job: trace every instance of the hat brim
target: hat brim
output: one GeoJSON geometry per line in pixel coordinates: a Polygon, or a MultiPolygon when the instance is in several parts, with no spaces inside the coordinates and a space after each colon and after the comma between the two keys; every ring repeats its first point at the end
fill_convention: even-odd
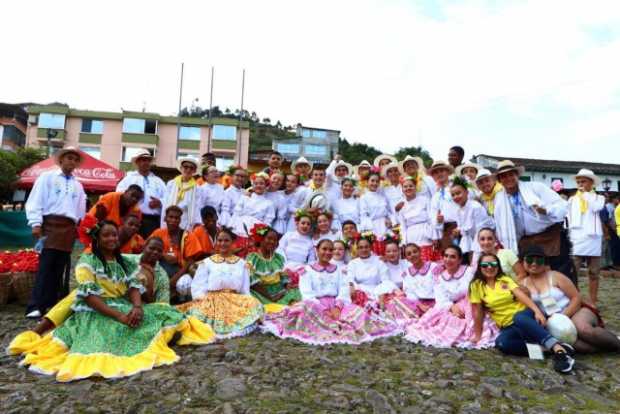
{"type": "Polygon", "coordinates": [[[385,178],[388,171],[389,170],[394,168],[398,169],[399,172],[402,176],[404,173],[404,171],[402,167],[399,163],[390,163],[392,164],[385,165],[381,170],[381,175],[385,178]]]}
{"type": "Polygon", "coordinates": [[[390,163],[398,163],[398,160],[393,156],[386,154],[381,154],[374,159],[373,164],[374,166],[378,167],[381,160],[388,159],[390,160],[390,163]]]}
{"type": "Polygon", "coordinates": [[[67,154],[72,153],[77,155],[79,159],[77,165],[78,166],[83,162],[83,158],[82,154],[78,151],[74,149],[61,149],[54,155],[55,161],[55,163],[59,165],[60,163],[60,159],[67,154]]]}
{"type": "Polygon", "coordinates": [[[444,169],[448,170],[450,174],[454,172],[454,167],[453,167],[450,165],[445,164],[441,164],[430,168],[427,170],[429,175],[431,175],[438,170],[443,169],[444,169]]]}
{"type": "Polygon", "coordinates": [[[404,174],[405,168],[405,164],[409,162],[414,162],[416,163],[418,167],[418,171],[426,175],[427,171],[427,170],[421,158],[416,156],[408,159],[405,159],[399,162],[399,164],[404,174]]]}
{"type": "Polygon", "coordinates": [[[336,169],[340,167],[346,167],[348,172],[347,175],[348,176],[352,176],[354,173],[354,168],[351,164],[344,162],[341,163],[336,165],[334,169],[334,173],[336,169]]]}
{"type": "Polygon", "coordinates": [[[309,165],[311,170],[313,169],[313,162],[312,162],[308,160],[299,162],[296,160],[297,161],[293,161],[291,165],[291,171],[294,172],[295,172],[297,166],[300,165],[309,165]]]}
{"type": "Polygon", "coordinates": [[[198,171],[199,165],[197,161],[193,159],[186,158],[182,158],[184,159],[179,160],[177,164],[177,170],[181,172],[182,172],[182,164],[186,162],[193,164],[196,168],[196,171],[198,171]]]}
{"type": "Polygon", "coordinates": [[[135,164],[137,160],[143,158],[147,158],[151,160],[155,159],[154,158],[152,155],[148,154],[142,154],[135,156],[131,158],[132,165],[133,164],[135,164]]]}
{"type": "Polygon", "coordinates": [[[594,186],[597,186],[601,184],[601,181],[599,177],[595,175],[576,175],[573,177],[575,181],[578,177],[585,178],[592,180],[594,184],[594,186]]]}
{"type": "Polygon", "coordinates": [[[469,164],[467,164],[459,165],[455,170],[455,174],[459,176],[462,176],[462,171],[466,168],[472,168],[476,170],[476,174],[480,171],[480,167],[476,165],[467,163],[469,164]]]}
{"type": "Polygon", "coordinates": [[[496,171],[494,174],[498,179],[500,175],[512,171],[517,172],[518,175],[521,176],[524,174],[525,170],[526,169],[522,166],[513,166],[515,167],[510,167],[505,169],[496,171]]]}

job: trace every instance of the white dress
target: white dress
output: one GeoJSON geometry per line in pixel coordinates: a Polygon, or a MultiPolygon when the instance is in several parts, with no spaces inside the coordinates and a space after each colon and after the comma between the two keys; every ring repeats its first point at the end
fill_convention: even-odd
{"type": "Polygon", "coordinates": [[[374,255],[367,258],[356,258],[350,261],[347,267],[347,274],[356,289],[362,290],[370,297],[376,299],[379,295],[392,292],[396,287],[391,281],[388,268],[380,258],[374,255]]]}
{"type": "Polygon", "coordinates": [[[244,237],[248,237],[250,231],[254,225],[258,223],[270,225],[276,217],[274,204],[264,195],[260,195],[253,193],[249,196],[242,196],[234,209],[232,218],[233,230],[238,236],[244,237]]]}
{"type": "Polygon", "coordinates": [[[382,191],[387,199],[390,211],[390,213],[394,216],[397,214],[395,208],[398,203],[405,200],[405,198],[403,194],[401,185],[396,185],[396,186],[389,184],[389,185],[382,187],[382,191]]]}
{"type": "Polygon", "coordinates": [[[331,242],[338,240],[342,240],[342,235],[340,231],[337,231],[331,230],[327,233],[316,235],[312,238],[314,247],[316,248],[318,244],[321,240],[327,239],[333,241],[331,242]]]}
{"type": "Polygon", "coordinates": [[[185,192],[182,199],[177,202],[177,195],[179,190],[174,179],[171,179],[166,186],[166,193],[164,198],[162,201],[162,208],[161,227],[165,227],[165,212],[168,207],[172,205],[178,206],[183,212],[181,219],[180,226],[183,229],[191,231],[195,225],[201,224],[200,207],[202,204],[202,193],[198,184],[188,191],[185,192]]]}
{"type": "Polygon", "coordinates": [[[309,236],[300,234],[296,229],[295,231],[286,233],[280,240],[277,251],[285,257],[285,267],[294,270],[311,262],[315,257],[314,246],[312,238],[309,236]]]}
{"type": "Polygon", "coordinates": [[[284,195],[282,191],[277,191],[273,192],[268,192],[264,194],[273,204],[276,212],[276,217],[270,225],[281,235],[286,233],[287,229],[288,209],[287,200],[284,195]]]}
{"type": "Polygon", "coordinates": [[[430,201],[428,197],[421,197],[417,196],[412,200],[406,200],[404,205],[397,215],[397,220],[400,226],[403,244],[414,243],[421,247],[432,245],[432,238],[433,234],[429,217],[430,201]]]}
{"type": "Polygon", "coordinates": [[[451,194],[448,186],[441,189],[438,189],[433,195],[431,199],[429,213],[429,217],[433,233],[432,238],[434,240],[442,239],[443,225],[437,222],[437,214],[440,210],[444,218],[444,223],[448,223],[452,222],[456,223],[457,219],[457,212],[458,206],[452,200],[451,194]]]}
{"type": "Polygon", "coordinates": [[[207,205],[213,207],[216,211],[219,217],[221,214],[225,191],[222,185],[216,183],[214,184],[205,183],[200,186],[201,196],[201,208],[207,205]]]}
{"type": "Polygon", "coordinates": [[[432,262],[426,262],[420,269],[410,266],[407,270],[403,282],[403,290],[407,298],[413,300],[424,300],[435,299],[434,286],[435,284],[434,279],[433,270],[437,265],[432,262]]]}
{"type": "Polygon", "coordinates": [[[354,222],[359,230],[361,224],[360,213],[360,206],[359,199],[354,197],[346,198],[342,198],[336,199],[332,205],[333,217],[332,228],[336,230],[342,230],[342,225],[344,222],[349,220],[354,222]]]}
{"type": "Polygon", "coordinates": [[[405,260],[401,259],[395,264],[391,263],[387,261],[384,263],[388,270],[389,279],[395,284],[398,289],[402,289],[403,285],[403,279],[406,273],[409,266],[409,262],[405,260]]]}
{"type": "Polygon", "coordinates": [[[470,282],[473,278],[475,271],[474,267],[462,266],[456,274],[452,276],[445,270],[437,276],[435,283],[434,290],[436,303],[435,306],[439,309],[450,307],[468,295],[470,282]]]}
{"type": "Polygon", "coordinates": [[[286,199],[288,211],[287,220],[287,232],[294,231],[296,230],[295,213],[298,210],[302,208],[306,199],[308,191],[309,191],[307,187],[302,186],[298,186],[295,191],[289,194],[284,193],[284,196],[286,199]]]}
{"type": "Polygon", "coordinates": [[[211,291],[232,290],[240,294],[248,295],[250,292],[250,277],[246,263],[243,259],[239,259],[236,263],[229,263],[225,261],[221,263],[215,263],[209,257],[199,264],[191,285],[191,294],[193,300],[201,298],[211,291]]]}
{"type": "Polygon", "coordinates": [[[245,193],[245,190],[242,188],[238,188],[232,185],[225,190],[221,207],[221,213],[219,217],[218,224],[221,226],[232,227],[232,216],[235,208],[238,202],[245,193]]]}
{"type": "Polygon", "coordinates": [[[464,254],[471,251],[476,252],[480,252],[480,247],[478,243],[478,233],[481,229],[486,227],[494,229],[495,225],[493,218],[488,215],[487,211],[478,201],[468,200],[464,206],[457,209],[457,225],[460,230],[461,234],[459,245],[464,254]]]}
{"type": "Polygon", "coordinates": [[[327,266],[324,268],[316,265],[306,265],[304,269],[305,271],[300,279],[299,285],[299,289],[303,300],[317,300],[324,297],[333,297],[345,303],[351,302],[348,278],[341,270],[339,266],[333,265],[333,267],[327,266]]]}
{"type": "Polygon", "coordinates": [[[361,230],[364,231],[371,230],[376,236],[382,236],[388,231],[384,220],[391,219],[394,224],[394,218],[390,211],[387,198],[381,193],[368,190],[360,197],[360,212],[361,230]]]}
{"type": "Polygon", "coordinates": [[[605,197],[598,195],[594,192],[582,194],[587,204],[587,209],[585,213],[581,213],[579,199],[576,195],[569,199],[568,217],[569,235],[572,244],[572,255],[597,257],[601,256],[603,231],[599,213],[605,206],[605,197]]]}

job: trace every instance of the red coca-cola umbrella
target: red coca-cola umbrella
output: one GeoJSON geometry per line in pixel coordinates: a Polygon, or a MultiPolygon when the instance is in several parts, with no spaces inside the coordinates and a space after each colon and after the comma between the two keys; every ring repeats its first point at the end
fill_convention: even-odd
{"type": "MultiPolygon", "coordinates": [[[[73,174],[83,185],[85,191],[100,192],[106,192],[115,191],[116,185],[124,176],[124,172],[117,169],[93,157],[82,151],[79,152],[83,160],[79,167],[74,170],[73,174]]],[[[52,157],[35,164],[21,172],[18,184],[19,188],[31,188],[38,177],[43,173],[47,171],[59,168],[55,162],[55,158],[52,157]]]]}

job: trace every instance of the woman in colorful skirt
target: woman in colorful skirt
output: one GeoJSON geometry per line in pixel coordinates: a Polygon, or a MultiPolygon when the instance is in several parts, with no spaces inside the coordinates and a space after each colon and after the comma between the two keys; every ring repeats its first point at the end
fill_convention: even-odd
{"type": "Polygon", "coordinates": [[[296,230],[288,232],[280,239],[278,251],[285,259],[285,269],[295,272],[301,269],[314,258],[314,250],[312,238],[312,220],[309,214],[303,210],[298,210],[295,215],[296,230]]]}
{"type": "Polygon", "coordinates": [[[353,294],[353,302],[359,305],[364,306],[370,302],[374,304],[381,294],[389,293],[398,288],[390,280],[388,268],[381,258],[372,253],[372,246],[375,239],[374,235],[370,232],[365,232],[360,235],[360,239],[357,242],[357,251],[358,257],[350,261],[347,267],[347,274],[355,290],[353,294]]]}
{"type": "Polygon", "coordinates": [[[258,247],[258,251],[249,254],[246,258],[249,267],[251,290],[252,295],[265,305],[266,312],[279,311],[285,306],[302,299],[297,286],[298,281],[290,279],[284,268],[285,258],[275,251],[278,245],[278,233],[271,227],[256,224],[250,231],[250,236],[258,247]]]}
{"type": "Polygon", "coordinates": [[[232,253],[235,235],[229,228],[223,228],[218,231],[216,239],[216,254],[202,261],[197,269],[191,285],[191,294],[193,301],[177,306],[180,311],[197,317],[210,325],[215,331],[217,338],[226,338],[245,335],[253,331],[264,312],[263,305],[254,297],[250,293],[250,279],[247,265],[245,261],[232,253]]]}
{"type": "Polygon", "coordinates": [[[300,287],[302,301],[275,314],[267,314],[263,322],[263,331],[271,333],[280,338],[292,338],[311,345],[321,345],[338,343],[355,344],[371,341],[377,338],[397,334],[398,330],[396,325],[379,317],[364,308],[351,303],[351,291],[348,279],[337,266],[330,263],[333,252],[333,242],[329,240],[321,240],[317,247],[318,262],[306,266],[300,280],[300,287]]]}
{"type": "MultiPolygon", "coordinates": [[[[432,270],[437,265],[432,262],[422,260],[422,255],[420,247],[414,244],[408,244],[405,248],[405,256],[409,265],[400,275],[401,281],[400,287],[387,294],[380,296],[379,300],[388,318],[398,323],[401,327],[405,327],[435,305],[434,296],[434,284],[432,270]]],[[[389,243],[385,250],[391,250],[389,243]]],[[[390,279],[394,280],[393,275],[390,279]]]]}
{"type": "Polygon", "coordinates": [[[413,322],[407,327],[405,339],[428,346],[441,347],[482,348],[493,347],[499,329],[487,315],[483,323],[480,338],[476,343],[472,343],[474,321],[471,304],[468,300],[469,285],[473,277],[475,269],[461,264],[463,254],[458,246],[450,246],[444,250],[443,261],[443,266],[439,266],[434,270],[435,292],[435,305],[418,320],[413,322]]]}
{"type": "Polygon", "coordinates": [[[178,331],[181,335],[178,344],[205,344],[214,341],[214,335],[209,326],[194,318],[187,317],[167,304],[155,303],[144,305],[141,299],[144,287],[129,269],[119,250],[118,230],[114,222],[104,221],[92,228],[92,253],[82,255],[76,267],[75,273],[78,284],[76,299],[72,307],[74,313],[56,329],[42,337],[31,331],[18,335],[8,347],[9,354],[25,354],[22,365],[29,365],[32,371],[48,375],[55,375],[58,381],[63,382],[98,376],[109,378],[125,377],[163,365],[170,365],[180,358],[167,345],[178,331]]]}
{"type": "Polygon", "coordinates": [[[347,244],[342,240],[335,240],[333,243],[333,256],[330,262],[331,263],[339,267],[343,273],[347,274],[347,244]]]}

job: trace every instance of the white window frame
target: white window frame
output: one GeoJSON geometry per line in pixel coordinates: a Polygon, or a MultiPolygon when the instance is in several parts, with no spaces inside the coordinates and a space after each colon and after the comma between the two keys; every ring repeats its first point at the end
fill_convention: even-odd
{"type": "Polygon", "coordinates": [[[277,143],[276,146],[276,150],[281,153],[286,154],[298,154],[300,151],[300,144],[290,143],[277,143]],[[293,151],[289,151],[286,147],[288,146],[297,148],[293,151]]]}
{"type": "Polygon", "coordinates": [[[212,139],[216,140],[235,141],[237,136],[237,130],[236,126],[224,125],[213,125],[212,128],[213,128],[212,133],[212,139]],[[220,127],[227,128],[232,128],[233,130],[233,136],[232,138],[226,137],[218,137],[216,133],[216,129],[220,127]]]}
{"type": "Polygon", "coordinates": [[[39,114],[38,123],[38,128],[47,129],[52,129],[65,130],[66,116],[67,115],[63,114],[43,113],[45,112],[39,114]],[[56,120],[53,122],[53,126],[47,125],[42,125],[42,120],[47,120],[49,117],[49,121],[56,120]],[[60,123],[60,119],[62,119],[62,126],[60,123]]]}
{"type": "Polygon", "coordinates": [[[101,147],[97,146],[79,146],[80,150],[95,158],[100,159],[101,159],[101,147]],[[95,155],[91,152],[90,151],[94,150],[98,153],[95,155]]]}
{"type": "Polygon", "coordinates": [[[230,157],[216,157],[216,168],[220,171],[226,171],[230,166],[234,164],[234,158],[230,157]]]}
{"type": "Polygon", "coordinates": [[[82,120],[82,124],[80,128],[80,132],[83,133],[99,134],[103,134],[104,125],[104,121],[100,119],[88,118],[83,118],[82,120]],[[92,127],[95,122],[101,123],[101,131],[99,132],[92,132],[92,127]],[[84,122],[85,120],[89,120],[91,123],[91,131],[85,131],[83,130],[84,122]]]}
{"type": "Polygon", "coordinates": [[[307,155],[321,157],[327,156],[328,152],[328,149],[326,145],[316,144],[308,144],[304,145],[304,153],[307,155]],[[312,152],[314,151],[309,151],[309,149],[314,147],[319,148],[323,148],[323,152],[322,153],[312,152]]]}
{"type": "Polygon", "coordinates": [[[200,141],[201,139],[201,128],[198,126],[185,125],[181,125],[180,127],[179,134],[179,139],[183,140],[196,141],[200,141]],[[196,129],[198,133],[198,137],[184,137],[182,133],[184,129],[185,128],[190,129],[196,129]]]}
{"type": "Polygon", "coordinates": [[[123,118],[122,131],[123,133],[142,134],[157,134],[158,128],[158,121],[156,120],[148,119],[136,118],[126,117],[128,118],[123,118]],[[141,132],[131,131],[126,130],[126,121],[140,121],[142,124],[141,132]],[[146,124],[147,121],[154,121],[155,123],[155,131],[151,133],[150,131],[149,133],[145,132],[146,124]]]}

